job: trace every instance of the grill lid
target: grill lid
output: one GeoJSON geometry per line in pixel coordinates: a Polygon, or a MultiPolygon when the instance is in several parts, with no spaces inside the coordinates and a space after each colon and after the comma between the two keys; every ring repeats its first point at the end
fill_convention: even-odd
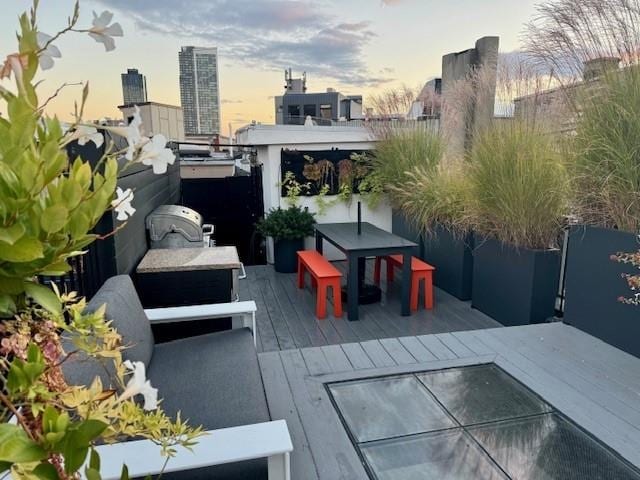
{"type": "Polygon", "coordinates": [[[193,242],[202,241],[203,237],[202,222],[202,216],[194,210],[180,205],[161,205],[148,215],[145,221],[151,241],[161,241],[168,233],[178,233],[185,237],[188,241],[193,242]]]}

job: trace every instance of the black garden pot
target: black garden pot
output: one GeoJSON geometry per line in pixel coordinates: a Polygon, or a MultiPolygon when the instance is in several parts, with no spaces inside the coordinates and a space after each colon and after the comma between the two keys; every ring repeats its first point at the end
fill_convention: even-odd
{"type": "Polygon", "coordinates": [[[282,239],[274,240],[274,267],[277,272],[284,273],[295,273],[297,270],[297,251],[304,250],[304,238],[300,238],[298,239],[282,239]]]}
{"type": "Polygon", "coordinates": [[[434,276],[434,284],[439,288],[462,300],[470,300],[472,293],[473,257],[474,236],[472,232],[461,237],[456,236],[447,229],[439,225],[435,225],[431,234],[424,236],[424,247],[423,260],[436,268],[434,276]]]}
{"type": "Polygon", "coordinates": [[[559,250],[541,250],[519,249],[502,243],[494,239],[477,239],[474,253],[472,299],[472,306],[506,326],[521,325],[544,322],[553,316],[560,272],[561,255],[559,250]]]}
{"type": "Polygon", "coordinates": [[[621,264],[611,260],[610,256],[618,252],[630,252],[637,251],[640,245],[634,234],[611,229],[586,226],[575,226],[570,230],[566,264],[565,285],[565,311],[563,321],[635,356],[640,356],[640,307],[619,302],[618,297],[631,297],[633,293],[629,288],[621,273],[635,274],[638,270],[629,264],[621,264]]]}
{"type": "Polygon", "coordinates": [[[414,250],[413,255],[415,256],[422,257],[423,251],[423,236],[419,229],[409,221],[406,218],[400,211],[393,209],[392,212],[392,233],[411,241],[418,245],[414,250]]]}

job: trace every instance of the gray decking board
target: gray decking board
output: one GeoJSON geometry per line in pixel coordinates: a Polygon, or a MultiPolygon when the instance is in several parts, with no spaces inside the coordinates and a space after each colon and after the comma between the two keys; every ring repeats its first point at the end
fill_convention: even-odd
{"type": "MultiPolygon", "coordinates": [[[[258,307],[257,319],[259,338],[259,351],[269,351],[365,341],[386,338],[392,338],[475,329],[498,327],[498,323],[481,313],[471,308],[468,302],[462,302],[436,288],[436,304],[434,309],[427,311],[422,307],[407,318],[400,315],[400,286],[398,281],[388,285],[382,280],[383,300],[379,303],[360,306],[360,320],[355,322],[347,321],[346,314],[341,318],[333,318],[333,306],[329,305],[327,318],[320,320],[315,317],[315,294],[308,284],[303,291],[296,286],[296,274],[277,274],[271,266],[247,266],[248,279],[240,281],[240,295],[243,300],[255,300],[258,307]]],[[[373,282],[373,261],[368,261],[367,266],[367,282],[373,282]]],[[[345,262],[335,262],[336,267],[345,273],[345,262]]]]}
{"type": "Polygon", "coordinates": [[[457,358],[454,352],[451,350],[444,344],[434,335],[421,335],[416,337],[422,344],[440,360],[445,360],[457,358]]]}
{"type": "Polygon", "coordinates": [[[418,337],[412,336],[414,337],[403,337],[397,338],[404,348],[408,350],[411,355],[415,358],[417,362],[425,362],[437,360],[439,359],[423,345],[417,338],[418,337]]]}
{"type": "Polygon", "coordinates": [[[270,411],[289,422],[294,440],[294,450],[292,458],[292,478],[313,478],[316,471],[319,479],[365,479],[364,470],[329,399],[323,382],[431,369],[493,361],[581,426],[615,450],[636,466],[640,466],[640,422],[639,407],[630,403],[639,388],[636,379],[640,371],[640,360],[608,346],[573,328],[562,324],[546,324],[529,326],[487,329],[445,334],[377,340],[313,349],[281,351],[259,355],[270,411]],[[601,373],[617,371],[615,379],[601,373]],[[623,378],[629,378],[630,386],[625,385],[623,378]]]}
{"type": "MultiPolygon", "coordinates": [[[[343,479],[368,480],[358,457],[326,393],[322,384],[308,379],[309,373],[299,349],[279,352],[287,378],[287,384],[293,396],[316,466],[320,479],[343,479]]],[[[293,470],[291,477],[295,479],[305,477],[293,470]]],[[[296,446],[292,455],[296,455],[296,446]]]]}
{"type": "Polygon", "coordinates": [[[374,363],[371,360],[360,344],[356,343],[351,343],[347,344],[342,344],[341,346],[344,352],[347,356],[350,362],[355,370],[366,369],[370,369],[375,367],[374,363]]]}
{"type": "Polygon", "coordinates": [[[450,333],[442,333],[435,336],[460,358],[468,357],[472,357],[476,355],[474,352],[465,345],[456,337],[455,337],[450,333]]]}
{"type": "Polygon", "coordinates": [[[354,368],[347,356],[340,345],[329,345],[320,347],[325,356],[326,359],[332,372],[335,373],[354,370],[354,368]]]}
{"type": "Polygon", "coordinates": [[[398,364],[394,360],[384,348],[378,340],[373,340],[369,341],[360,343],[362,347],[376,367],[394,366],[398,364]]]}
{"type": "Polygon", "coordinates": [[[278,352],[268,352],[260,355],[260,367],[266,394],[269,399],[269,409],[272,420],[286,419],[292,442],[296,447],[296,453],[291,458],[291,468],[301,478],[313,480],[318,478],[314,460],[310,450],[309,444],[296,407],[291,390],[281,386],[289,384],[278,352]]]}

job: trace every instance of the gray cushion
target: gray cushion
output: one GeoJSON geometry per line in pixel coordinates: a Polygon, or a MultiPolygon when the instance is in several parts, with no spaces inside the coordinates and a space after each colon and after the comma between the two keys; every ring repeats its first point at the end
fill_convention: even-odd
{"type": "Polygon", "coordinates": [[[182,339],[157,345],[147,373],[149,379],[154,387],[158,388],[163,410],[173,416],[180,410],[184,419],[188,419],[192,425],[202,425],[207,429],[215,429],[269,421],[270,419],[256,353],[250,329],[238,329],[182,339]]]}
{"type": "MultiPolygon", "coordinates": [[[[112,324],[123,338],[124,345],[128,347],[124,350],[122,355],[124,360],[141,361],[148,367],[153,353],[154,345],[154,340],[150,325],[130,277],[126,275],[118,275],[107,280],[88,304],[85,311],[93,312],[106,303],[106,319],[112,320],[112,324]]],[[[110,385],[110,380],[113,376],[113,372],[107,367],[111,365],[110,360],[103,364],[82,355],[73,355],[62,366],[68,382],[73,385],[89,385],[97,375],[101,376],[104,386],[110,385]]],[[[73,350],[70,340],[65,340],[64,347],[67,352],[73,350]]]]}
{"type": "MultiPolygon", "coordinates": [[[[251,333],[247,328],[228,331],[193,337],[156,345],[148,373],[152,385],[158,389],[163,410],[171,416],[180,411],[183,419],[187,419],[192,426],[202,425],[207,430],[269,421],[270,417],[256,354],[251,333]]],[[[195,479],[229,480],[233,479],[262,480],[267,478],[267,465],[266,458],[254,461],[237,463],[165,475],[162,477],[170,480],[195,479]]]]}

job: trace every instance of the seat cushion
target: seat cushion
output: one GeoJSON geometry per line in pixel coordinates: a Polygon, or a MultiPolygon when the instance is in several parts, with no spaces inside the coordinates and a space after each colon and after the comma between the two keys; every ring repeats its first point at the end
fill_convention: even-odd
{"type": "MultiPolygon", "coordinates": [[[[158,388],[163,410],[172,417],[178,412],[193,426],[201,425],[208,430],[270,421],[270,417],[254,344],[250,330],[245,328],[182,339],[156,345],[147,376],[154,387],[158,388]]],[[[166,474],[162,477],[172,480],[183,479],[207,479],[226,480],[237,479],[258,480],[267,479],[267,459],[254,460],[178,473],[166,474]]]]}
{"type": "MultiPolygon", "coordinates": [[[[118,275],[107,280],[86,306],[85,312],[93,312],[106,303],[106,318],[112,321],[112,325],[123,338],[123,344],[127,347],[122,353],[123,360],[142,361],[148,368],[154,348],[154,340],[150,325],[130,277],[126,275],[118,275]]],[[[82,355],[75,355],[64,362],[63,369],[68,382],[73,385],[89,385],[96,376],[100,376],[105,386],[109,385],[114,372],[110,369],[111,361],[100,363],[93,359],[89,359],[82,355]]],[[[70,340],[66,339],[64,343],[64,347],[67,352],[74,350],[70,340]]]]}
{"type": "Polygon", "coordinates": [[[147,373],[149,379],[154,387],[158,388],[163,410],[170,415],[175,415],[178,411],[182,411],[182,418],[187,419],[194,425],[202,425],[207,429],[215,429],[269,421],[270,419],[256,353],[250,329],[243,328],[182,339],[157,345],[147,373]]]}

